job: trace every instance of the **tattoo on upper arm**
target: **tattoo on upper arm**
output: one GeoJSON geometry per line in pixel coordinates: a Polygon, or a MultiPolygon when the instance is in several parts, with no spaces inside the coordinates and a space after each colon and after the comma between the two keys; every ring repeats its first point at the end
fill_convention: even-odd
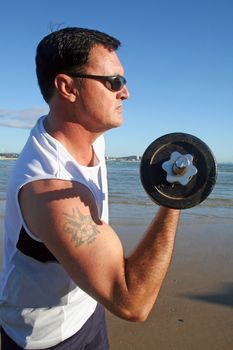
{"type": "Polygon", "coordinates": [[[96,238],[96,237],[100,232],[98,229],[97,225],[92,221],[89,215],[83,215],[77,207],[72,210],[72,214],[64,213],[65,221],[64,228],[64,232],[70,235],[71,236],[71,240],[74,241],[76,247],[86,244],[91,244],[96,238]]]}

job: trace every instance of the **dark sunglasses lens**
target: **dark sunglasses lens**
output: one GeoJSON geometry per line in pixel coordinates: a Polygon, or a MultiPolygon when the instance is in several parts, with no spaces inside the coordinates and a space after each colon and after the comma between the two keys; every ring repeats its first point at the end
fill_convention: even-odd
{"type": "Polygon", "coordinates": [[[120,91],[122,88],[126,83],[126,82],[125,78],[120,76],[115,76],[117,77],[111,78],[111,86],[112,90],[116,91],[120,91]]]}

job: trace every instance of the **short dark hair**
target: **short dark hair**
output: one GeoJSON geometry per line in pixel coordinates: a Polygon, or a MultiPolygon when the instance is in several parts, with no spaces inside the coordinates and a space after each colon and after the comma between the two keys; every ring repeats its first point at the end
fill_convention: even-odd
{"type": "Polygon", "coordinates": [[[110,50],[116,51],[121,44],[120,41],[113,37],[100,31],[89,29],[73,27],[67,27],[69,28],[64,28],[51,33],[41,40],[37,47],[36,56],[36,71],[38,82],[42,95],[46,102],[48,103],[53,94],[54,86],[54,79],[57,74],[67,72],[75,67],[76,72],[81,72],[83,67],[88,61],[89,54],[92,47],[98,44],[102,45],[110,50]]]}

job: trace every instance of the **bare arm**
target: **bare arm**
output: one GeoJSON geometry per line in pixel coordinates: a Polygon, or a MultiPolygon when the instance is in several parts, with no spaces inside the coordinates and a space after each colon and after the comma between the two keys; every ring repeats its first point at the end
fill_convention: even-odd
{"type": "Polygon", "coordinates": [[[32,232],[40,238],[63,266],[77,285],[102,304],[109,310],[120,317],[134,321],[143,321],[148,315],[157,297],[169,265],[173,249],[176,230],[180,211],[161,208],[145,233],[144,237],[131,255],[126,259],[119,239],[111,227],[99,219],[97,209],[93,197],[89,190],[80,184],[58,180],[35,181],[23,187],[20,193],[20,204],[25,221],[32,232]]]}
{"type": "Polygon", "coordinates": [[[147,229],[143,239],[139,244],[131,255],[126,261],[126,276],[128,288],[133,291],[137,285],[138,306],[141,307],[145,299],[146,301],[143,312],[146,313],[141,315],[142,319],[146,318],[154,303],[158,295],[168,268],[172,255],[176,231],[179,218],[179,211],[161,207],[157,214],[147,229]]]}

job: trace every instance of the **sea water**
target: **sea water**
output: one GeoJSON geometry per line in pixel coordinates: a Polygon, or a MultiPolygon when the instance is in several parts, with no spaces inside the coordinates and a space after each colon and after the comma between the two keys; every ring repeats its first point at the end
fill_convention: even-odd
{"type": "MultiPolygon", "coordinates": [[[[140,180],[140,163],[136,161],[107,161],[109,193],[110,221],[113,225],[118,227],[128,225],[137,226],[151,219],[158,207],[148,196],[143,189],[140,180]]],[[[184,210],[182,214],[185,219],[199,217],[221,219],[233,222],[233,164],[218,164],[217,168],[218,172],[217,179],[214,189],[207,199],[196,207],[184,210]]],[[[0,160],[0,234],[2,234],[2,221],[4,213],[7,183],[11,172],[15,164],[15,160],[0,160]]]]}
{"type": "MultiPolygon", "coordinates": [[[[108,162],[109,193],[111,214],[113,218],[124,218],[133,213],[137,216],[149,218],[148,217],[155,212],[155,205],[148,196],[143,189],[140,180],[140,162],[135,162],[114,161],[112,162],[108,162]]],[[[210,216],[233,220],[233,164],[218,164],[217,169],[217,180],[213,190],[207,199],[197,206],[183,211],[187,217],[191,215],[201,215],[210,217],[210,216]]]]}

